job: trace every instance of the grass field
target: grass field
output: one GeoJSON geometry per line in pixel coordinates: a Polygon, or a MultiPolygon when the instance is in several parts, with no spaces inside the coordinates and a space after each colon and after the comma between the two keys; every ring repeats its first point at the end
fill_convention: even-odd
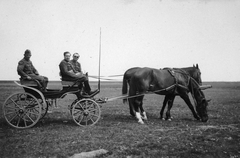
{"type": "MultiPolygon", "coordinates": [[[[59,108],[52,108],[53,112],[46,115],[40,122],[30,129],[21,130],[12,128],[7,124],[2,114],[2,109],[0,109],[0,157],[7,157],[11,158],[18,157],[50,157],[65,158],[77,153],[101,149],[107,149],[109,153],[100,157],[113,157],[120,158],[129,156],[134,158],[147,157],[174,157],[213,158],[211,157],[235,158],[240,157],[240,82],[211,82],[206,84],[210,84],[214,87],[203,91],[207,99],[211,99],[208,109],[209,121],[205,123],[194,120],[190,111],[182,99],[177,96],[170,114],[174,117],[172,121],[164,121],[159,119],[159,113],[163,102],[164,96],[153,95],[146,95],[144,101],[144,108],[148,116],[148,121],[143,125],[138,124],[136,120],[129,115],[128,105],[124,105],[121,100],[116,100],[102,104],[102,112],[100,121],[95,125],[91,127],[81,127],[76,125],[72,119],[67,107],[75,98],[76,96],[70,95],[59,101],[59,108]]],[[[96,98],[107,97],[109,98],[121,95],[121,83],[108,83],[101,83],[101,93],[96,96],[96,98]]],[[[15,86],[13,82],[0,82],[0,104],[2,105],[7,97],[12,93],[22,91],[19,87],[15,86]]],[[[60,84],[56,82],[51,82],[49,87],[59,88],[60,84]]],[[[93,89],[98,87],[96,83],[91,83],[93,89]]]]}

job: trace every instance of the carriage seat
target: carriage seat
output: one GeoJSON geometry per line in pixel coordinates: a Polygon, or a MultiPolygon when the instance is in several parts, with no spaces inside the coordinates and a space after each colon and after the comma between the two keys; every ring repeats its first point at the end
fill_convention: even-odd
{"type": "Polygon", "coordinates": [[[78,87],[80,85],[74,83],[76,82],[73,81],[61,81],[62,86],[65,87],[71,87],[73,84],[73,87],[78,87]],[[75,85],[74,86],[74,84],[75,84],[75,85]]]}
{"type": "Polygon", "coordinates": [[[39,89],[40,89],[41,85],[39,81],[35,80],[31,80],[20,78],[20,83],[23,85],[36,88],[39,89]]]}

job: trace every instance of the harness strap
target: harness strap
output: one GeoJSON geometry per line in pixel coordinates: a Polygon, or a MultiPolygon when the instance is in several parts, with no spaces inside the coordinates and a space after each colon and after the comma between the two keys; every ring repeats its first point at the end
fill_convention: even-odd
{"type": "MultiPolygon", "coordinates": [[[[174,85],[174,89],[175,87],[174,91],[176,92],[177,91],[177,87],[179,87],[178,81],[175,75],[175,73],[174,69],[167,69],[170,74],[174,79],[175,84],[174,85]]],[[[166,89],[167,89],[167,88],[166,87],[166,89]]]]}

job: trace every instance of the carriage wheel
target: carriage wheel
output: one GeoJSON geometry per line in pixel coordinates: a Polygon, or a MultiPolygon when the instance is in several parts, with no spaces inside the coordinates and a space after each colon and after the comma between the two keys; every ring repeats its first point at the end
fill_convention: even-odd
{"type": "Polygon", "coordinates": [[[100,120],[101,111],[100,106],[94,101],[90,99],[81,99],[83,100],[79,100],[76,104],[73,105],[72,111],[72,115],[74,122],[80,126],[89,126],[93,125],[98,122],[99,118],[100,120]]]}
{"type": "Polygon", "coordinates": [[[27,93],[16,93],[14,94],[13,94],[6,99],[3,105],[3,113],[5,118],[9,125],[16,128],[23,129],[28,128],[33,126],[37,123],[41,116],[42,112],[42,107],[37,98],[32,95],[33,94],[27,93]]]}

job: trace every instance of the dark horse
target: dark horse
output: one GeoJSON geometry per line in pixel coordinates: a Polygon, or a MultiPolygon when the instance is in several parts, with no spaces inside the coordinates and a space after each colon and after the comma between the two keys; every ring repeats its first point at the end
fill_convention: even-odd
{"type": "Polygon", "coordinates": [[[141,68],[135,72],[131,78],[130,82],[129,95],[129,99],[130,105],[138,120],[138,122],[143,123],[139,110],[143,110],[142,105],[145,92],[152,92],[156,94],[163,95],[167,95],[171,99],[178,95],[184,100],[192,112],[194,117],[198,120],[200,119],[204,122],[208,121],[207,107],[208,103],[203,93],[200,88],[198,83],[191,77],[187,74],[176,71],[171,71],[167,69],[160,70],[151,68],[141,68]],[[197,114],[195,111],[193,105],[192,105],[188,95],[190,91],[196,103],[196,108],[197,114]]]}
{"type": "MultiPolygon", "coordinates": [[[[195,65],[197,66],[193,65],[193,67],[178,68],[174,68],[172,69],[181,73],[187,74],[197,81],[197,83],[201,85],[202,84],[201,75],[201,73],[198,64],[195,65]]],[[[131,78],[136,71],[140,69],[140,67],[135,67],[127,70],[124,74],[123,79],[122,92],[123,96],[125,94],[127,94],[128,89],[128,85],[129,83],[131,78]]],[[[170,120],[171,119],[170,110],[173,104],[173,103],[175,96],[166,95],[164,100],[162,108],[160,114],[160,118],[163,119],[163,113],[166,105],[168,102],[168,110],[166,114],[166,119],[170,120]]],[[[130,114],[133,116],[135,116],[135,114],[132,109],[129,103],[130,114]]],[[[142,111],[141,111],[143,114],[145,119],[147,119],[146,116],[146,114],[142,111]]],[[[123,102],[126,103],[127,99],[124,99],[123,102]]],[[[170,69],[168,68],[163,68],[166,69],[170,69]]]]}

